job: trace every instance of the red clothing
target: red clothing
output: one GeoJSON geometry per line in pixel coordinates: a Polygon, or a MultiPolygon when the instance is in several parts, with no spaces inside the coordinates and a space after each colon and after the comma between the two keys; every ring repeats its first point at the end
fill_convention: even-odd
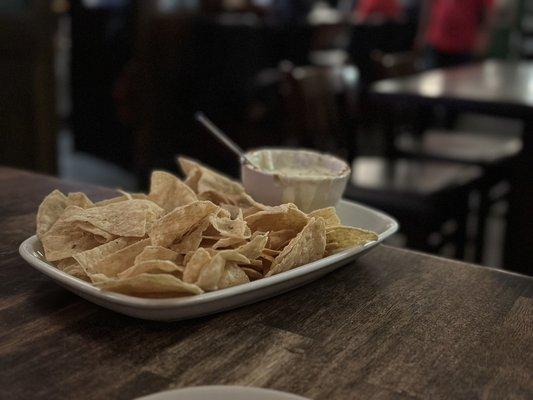
{"type": "Polygon", "coordinates": [[[368,18],[369,16],[378,15],[386,19],[398,19],[401,15],[401,8],[398,0],[359,0],[356,11],[358,16],[363,20],[368,18]]]}
{"type": "Polygon", "coordinates": [[[456,54],[472,53],[475,47],[477,35],[484,12],[487,12],[492,5],[493,0],[432,0],[432,4],[430,12],[429,25],[426,40],[432,46],[439,51],[456,54]]]}

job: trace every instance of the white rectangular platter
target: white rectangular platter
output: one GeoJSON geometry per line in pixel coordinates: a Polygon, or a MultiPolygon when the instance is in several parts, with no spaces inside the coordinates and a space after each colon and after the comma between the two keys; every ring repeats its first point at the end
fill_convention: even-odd
{"type": "Polygon", "coordinates": [[[101,290],[84,281],[64,273],[45,261],[42,255],[42,246],[35,235],[27,239],[19,247],[20,254],[31,266],[54,280],[60,285],[74,293],[94,303],[117,312],[141,319],[170,321],[194,318],[227,310],[262,300],[277,295],[308,283],[328,273],[353,260],[391,235],[398,229],[398,224],[393,218],[381,212],[347,200],[341,200],[336,208],[343,225],[359,227],[376,232],[379,237],[378,241],[346,250],[322,259],[273,276],[237,286],[194,296],[169,299],[145,299],[101,290]]]}

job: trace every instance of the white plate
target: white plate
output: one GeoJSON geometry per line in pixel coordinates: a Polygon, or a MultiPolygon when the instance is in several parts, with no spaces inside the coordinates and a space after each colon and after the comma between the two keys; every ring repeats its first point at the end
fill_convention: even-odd
{"type": "Polygon", "coordinates": [[[166,391],[144,396],[136,400],[308,400],[310,399],[288,393],[275,390],[249,387],[231,386],[200,386],[166,391]]]}
{"type": "Polygon", "coordinates": [[[94,303],[117,312],[142,319],[171,321],[198,317],[227,310],[262,300],[301,286],[318,278],[357,258],[361,253],[371,248],[398,230],[398,223],[392,218],[376,210],[342,199],[336,209],[343,224],[371,230],[379,235],[379,240],[360,247],[349,249],[283,273],[241,285],[190,297],[167,299],[145,299],[101,290],[84,281],[64,273],[45,261],[42,255],[42,247],[36,236],[30,237],[21,244],[19,250],[22,257],[36,269],[53,279],[59,284],[76,294],[94,303]]]}

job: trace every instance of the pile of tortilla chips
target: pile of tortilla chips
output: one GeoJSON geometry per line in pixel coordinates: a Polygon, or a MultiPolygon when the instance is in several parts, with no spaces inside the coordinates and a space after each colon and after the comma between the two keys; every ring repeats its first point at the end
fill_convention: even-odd
{"type": "Polygon", "coordinates": [[[40,205],[37,216],[37,234],[42,244],[46,260],[53,263],[62,271],[89,282],[102,289],[141,297],[175,297],[199,294],[233,286],[281,273],[322,258],[345,248],[364,244],[378,239],[374,233],[341,225],[334,208],[319,209],[306,215],[293,204],[266,206],[255,201],[246,193],[241,185],[189,159],[180,158],[179,163],[186,176],[185,182],[166,172],[156,171],[152,174],[149,195],[123,193],[121,196],[94,203],[83,193],[64,194],[57,190],[49,194],[40,205]]]}

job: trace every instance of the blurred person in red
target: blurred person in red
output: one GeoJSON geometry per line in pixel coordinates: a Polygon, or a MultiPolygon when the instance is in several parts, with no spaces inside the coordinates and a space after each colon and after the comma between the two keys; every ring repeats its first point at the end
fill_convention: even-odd
{"type": "Polygon", "coordinates": [[[357,23],[374,22],[382,22],[394,20],[400,20],[403,15],[402,8],[399,0],[359,0],[355,9],[356,19],[357,23]]]}
{"type": "Polygon", "coordinates": [[[416,50],[423,50],[426,68],[448,67],[468,62],[476,57],[480,57],[486,54],[490,35],[493,11],[493,0],[422,0],[422,6],[417,37],[415,41],[416,50]]]}

